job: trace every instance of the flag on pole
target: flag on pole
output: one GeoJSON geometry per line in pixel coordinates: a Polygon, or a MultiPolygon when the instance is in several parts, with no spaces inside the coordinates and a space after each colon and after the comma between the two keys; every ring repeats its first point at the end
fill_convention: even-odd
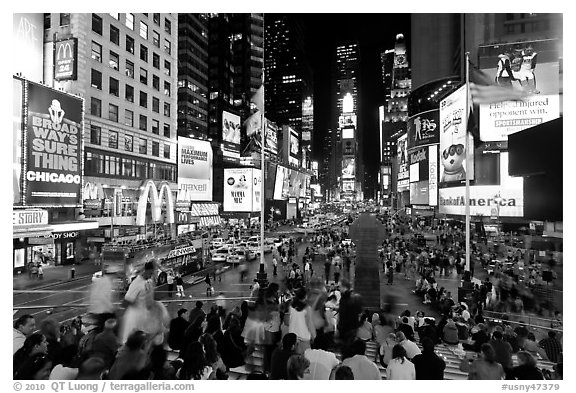
{"type": "Polygon", "coordinates": [[[255,104],[258,111],[263,112],[264,110],[264,85],[262,82],[262,84],[254,94],[249,101],[255,104]]]}
{"type": "Polygon", "coordinates": [[[262,115],[260,111],[259,110],[255,112],[250,116],[248,118],[245,122],[246,132],[247,136],[251,136],[261,132],[262,124],[261,115],[262,115]]]}

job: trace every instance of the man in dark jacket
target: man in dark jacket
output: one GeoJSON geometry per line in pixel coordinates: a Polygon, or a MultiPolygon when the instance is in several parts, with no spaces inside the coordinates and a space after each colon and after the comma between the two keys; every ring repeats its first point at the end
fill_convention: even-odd
{"type": "Polygon", "coordinates": [[[408,317],[404,316],[402,319],[402,323],[398,326],[397,330],[403,332],[407,339],[411,341],[415,341],[413,328],[409,325],[409,322],[408,317]]]}
{"type": "Polygon", "coordinates": [[[169,328],[168,345],[174,350],[180,350],[183,348],[184,340],[184,336],[185,332],[189,325],[188,321],[186,319],[187,309],[182,308],[177,311],[177,317],[171,320],[169,328]]]}
{"type": "Polygon", "coordinates": [[[287,379],[287,366],[288,360],[295,352],[295,347],[297,340],[296,334],[292,333],[287,333],[282,340],[282,348],[276,348],[272,354],[271,361],[271,369],[270,380],[278,380],[287,379]]]}
{"type": "Polygon", "coordinates": [[[430,338],[434,344],[439,342],[438,332],[434,319],[428,318],[424,318],[424,324],[419,331],[420,342],[422,345],[424,338],[430,338]]]}
{"type": "Polygon", "coordinates": [[[508,376],[513,365],[512,356],[512,347],[508,342],[503,340],[503,333],[499,330],[495,330],[492,334],[492,339],[488,342],[493,348],[496,354],[496,361],[500,363],[508,376]]]}
{"type": "Polygon", "coordinates": [[[422,341],[422,353],[415,356],[411,360],[415,367],[416,375],[416,380],[444,380],[444,371],[446,366],[445,361],[434,352],[434,342],[429,337],[425,337],[422,341]]]}
{"type": "Polygon", "coordinates": [[[202,308],[203,306],[203,302],[201,301],[197,301],[196,303],[196,307],[191,311],[190,311],[188,320],[189,324],[193,324],[197,318],[201,317],[201,316],[205,317],[207,315],[206,314],[202,308]]]}
{"type": "Polygon", "coordinates": [[[114,318],[107,319],[104,324],[104,330],[95,336],[93,343],[93,351],[94,355],[100,357],[105,362],[107,367],[111,367],[114,361],[119,346],[118,339],[115,333],[117,322],[114,318]]]}

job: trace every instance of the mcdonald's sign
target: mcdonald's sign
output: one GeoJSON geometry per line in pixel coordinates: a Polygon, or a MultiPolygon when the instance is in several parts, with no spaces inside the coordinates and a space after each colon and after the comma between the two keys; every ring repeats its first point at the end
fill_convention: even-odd
{"type": "Polygon", "coordinates": [[[152,219],[154,223],[160,222],[162,218],[162,202],[165,198],[166,206],[166,215],[164,224],[174,224],[174,199],[168,183],[164,181],[160,183],[160,189],[158,190],[155,183],[151,180],[146,180],[140,188],[140,194],[137,208],[136,225],[143,226],[146,224],[146,211],[149,198],[150,200],[152,219]]]}
{"type": "Polygon", "coordinates": [[[54,79],[59,81],[64,80],[77,80],[77,38],[64,39],[66,40],[56,41],[54,44],[54,79]]]}

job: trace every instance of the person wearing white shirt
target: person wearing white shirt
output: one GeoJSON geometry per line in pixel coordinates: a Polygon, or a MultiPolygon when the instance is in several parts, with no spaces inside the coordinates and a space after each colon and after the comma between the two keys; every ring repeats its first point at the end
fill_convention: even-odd
{"type": "Polygon", "coordinates": [[[304,355],[310,362],[309,373],[304,376],[304,380],[329,380],[331,370],[340,363],[336,356],[333,352],[329,352],[323,349],[305,349],[304,355]]]}
{"type": "Polygon", "coordinates": [[[406,351],[401,344],[397,344],[393,349],[392,358],[388,365],[386,369],[387,380],[416,380],[416,374],[414,365],[407,359],[406,355],[406,351]]]}
{"type": "Polygon", "coordinates": [[[354,380],[381,380],[380,372],[377,365],[366,356],[365,357],[366,343],[360,339],[355,339],[351,345],[351,352],[356,355],[346,359],[342,363],[342,365],[350,367],[354,376],[354,380]]]}
{"type": "Polygon", "coordinates": [[[397,332],[397,340],[398,344],[402,346],[405,350],[406,354],[405,356],[409,359],[411,359],[415,356],[421,353],[421,351],[418,347],[417,344],[407,339],[406,338],[403,332],[397,332]]]}
{"type": "Polygon", "coordinates": [[[17,352],[23,346],[25,341],[27,337],[33,333],[36,329],[35,319],[32,315],[26,314],[19,317],[14,324],[13,331],[13,354],[17,352]]]}

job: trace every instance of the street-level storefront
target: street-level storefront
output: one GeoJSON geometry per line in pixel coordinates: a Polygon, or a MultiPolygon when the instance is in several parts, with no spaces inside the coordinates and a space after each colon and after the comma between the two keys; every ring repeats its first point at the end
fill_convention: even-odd
{"type": "Polygon", "coordinates": [[[176,210],[174,216],[177,226],[177,235],[181,234],[221,226],[221,219],[218,210],[219,206],[218,203],[195,203],[178,201],[176,205],[176,210]]]}

